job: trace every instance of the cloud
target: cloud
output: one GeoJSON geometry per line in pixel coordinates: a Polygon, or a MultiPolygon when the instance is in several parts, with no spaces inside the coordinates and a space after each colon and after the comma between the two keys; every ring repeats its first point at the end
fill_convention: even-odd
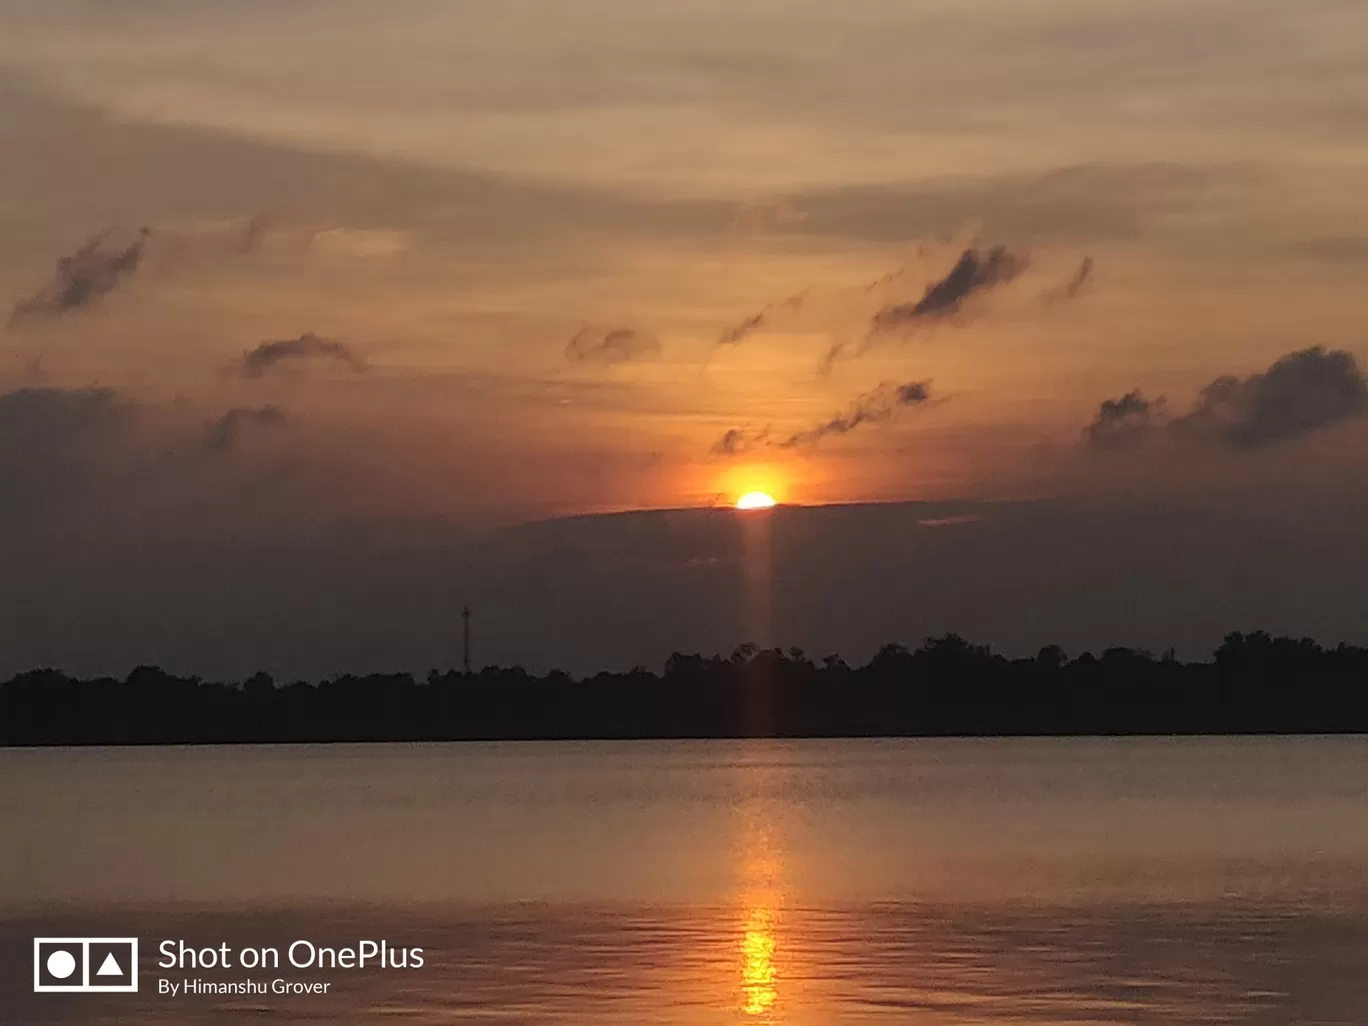
{"type": "Polygon", "coordinates": [[[768,429],[755,433],[745,429],[730,429],[711,447],[712,454],[720,456],[732,456],[763,446],[794,448],[813,445],[829,436],[846,434],[865,424],[881,422],[892,418],[901,408],[926,404],[931,401],[931,381],[920,381],[897,385],[886,382],[856,398],[845,412],[835,415],[822,423],[779,440],[771,440],[768,429]]]}
{"type": "Polygon", "coordinates": [[[927,528],[934,528],[949,527],[981,523],[989,519],[986,513],[974,512],[967,512],[943,516],[920,519],[916,521],[916,525],[927,528]]]}
{"type": "Polygon", "coordinates": [[[889,331],[921,322],[943,319],[959,311],[966,300],[975,294],[985,292],[1015,279],[1027,266],[1026,258],[1002,245],[997,245],[986,251],[971,247],[964,250],[957,262],[945,277],[929,285],[920,299],[914,303],[904,303],[886,307],[874,316],[871,327],[875,331],[889,331]]]}
{"type": "Polygon", "coordinates": [[[894,398],[898,404],[903,405],[919,404],[930,400],[930,380],[915,382],[897,386],[894,392],[894,398]]]}
{"type": "Polygon", "coordinates": [[[17,449],[31,450],[66,444],[84,437],[97,437],[125,414],[112,389],[94,387],[70,389],[47,387],[26,387],[0,395],[0,439],[6,451],[17,449]]]}
{"type": "Polygon", "coordinates": [[[281,426],[288,422],[287,414],[274,404],[260,407],[236,407],[229,410],[207,426],[202,442],[202,450],[206,453],[214,454],[228,451],[235,446],[243,430],[248,427],[271,428],[281,426]]]}
{"type": "Polygon", "coordinates": [[[1171,429],[1182,437],[1218,442],[1241,448],[1254,448],[1303,435],[1368,413],[1368,384],[1353,355],[1344,351],[1330,351],[1318,346],[1288,354],[1275,362],[1268,370],[1242,379],[1226,375],[1205,386],[1191,412],[1171,423],[1171,429]]]}
{"type": "MultiPolygon", "coordinates": [[[[888,272],[866,285],[863,291],[867,293],[872,293],[879,289],[892,284],[906,275],[909,269],[905,264],[900,266],[888,272]]],[[[925,244],[918,244],[918,256],[924,256],[925,244]]]]}
{"type": "Polygon", "coordinates": [[[281,221],[281,216],[278,211],[268,209],[260,211],[248,218],[242,232],[239,245],[243,251],[253,251],[275,230],[281,221]]]}
{"type": "Polygon", "coordinates": [[[817,370],[819,376],[824,377],[829,375],[837,361],[849,355],[856,355],[863,350],[863,345],[847,338],[833,341],[824,354],[819,362],[817,370]]]}
{"type": "MultiPolygon", "coordinates": [[[[281,234],[281,217],[273,211],[264,211],[244,219],[196,221],[169,227],[144,226],[125,244],[118,241],[115,228],[106,229],[91,237],[76,252],[58,259],[52,279],[35,294],[15,305],[9,320],[11,327],[35,316],[56,316],[87,309],[137,275],[176,273],[260,252],[270,236],[281,234]]],[[[325,243],[357,255],[386,254],[398,246],[397,233],[335,229],[324,232],[311,229],[301,235],[306,249],[319,234],[326,236],[325,243]]]]}
{"type": "Polygon", "coordinates": [[[1093,276],[1095,265],[1092,256],[1086,256],[1068,281],[1061,285],[1047,290],[1042,294],[1042,298],[1048,305],[1077,298],[1084,290],[1090,282],[1093,276]]]}
{"type": "Polygon", "coordinates": [[[0,522],[9,522],[35,510],[61,508],[79,500],[104,469],[110,455],[125,438],[132,411],[111,389],[31,387],[0,394],[0,491],[6,498],[0,505],[0,522]]]}
{"type": "Polygon", "coordinates": [[[894,386],[887,382],[856,398],[847,411],[809,429],[792,435],[777,444],[784,449],[814,444],[831,435],[843,435],[864,424],[888,420],[902,407],[926,404],[931,398],[929,380],[894,386]]]}
{"type": "Polygon", "coordinates": [[[769,435],[768,428],[759,432],[741,428],[732,428],[725,432],[721,438],[714,444],[711,450],[712,454],[718,456],[735,456],[767,444],[769,435]]]}
{"type": "Polygon", "coordinates": [[[717,345],[724,346],[738,344],[755,331],[764,326],[767,318],[767,310],[763,310],[724,330],[719,337],[717,345]]]}
{"type": "Polygon", "coordinates": [[[183,274],[187,271],[207,268],[265,256],[268,251],[277,249],[280,242],[293,242],[300,255],[309,247],[315,232],[310,229],[291,230],[281,214],[273,210],[263,210],[249,216],[187,221],[171,226],[163,225],[156,228],[148,255],[150,263],[149,269],[162,274],[183,274]]]}
{"type": "MultiPolygon", "coordinates": [[[[1012,281],[1024,271],[1028,264],[1027,258],[1002,244],[986,250],[970,247],[964,250],[948,274],[927,286],[919,301],[887,305],[872,316],[868,332],[863,340],[843,339],[832,343],[819,362],[818,372],[822,377],[828,374],[838,360],[860,354],[874,342],[878,336],[944,320],[956,314],[971,297],[1012,281]]],[[[872,283],[865,291],[873,291],[897,279],[903,272],[902,268],[872,283]]]]}
{"type": "Polygon", "coordinates": [[[806,289],[801,292],[792,295],[777,303],[770,304],[759,312],[726,329],[720,334],[717,344],[721,346],[736,345],[755,332],[766,326],[777,313],[785,311],[797,311],[801,309],[811,289],[806,289]]]}
{"type": "Polygon", "coordinates": [[[1084,431],[1085,444],[1094,448],[1121,448],[1149,440],[1161,426],[1169,437],[1184,443],[1215,444],[1241,449],[1252,449],[1292,439],[1368,414],[1368,382],[1352,354],[1316,346],[1283,356],[1265,371],[1242,378],[1231,375],[1221,376],[1204,387],[1189,412],[1165,423],[1160,418],[1163,400],[1147,400],[1139,390],[1101,403],[1097,417],[1084,431]]]}
{"type": "Polygon", "coordinates": [[[1157,419],[1162,409],[1163,399],[1149,400],[1137,389],[1119,398],[1104,400],[1100,405],[1097,417],[1084,431],[1085,441],[1089,447],[1101,449],[1115,449],[1127,447],[1145,439],[1157,426],[1157,419]]]}
{"type": "Polygon", "coordinates": [[[236,372],[246,378],[259,378],[282,362],[316,359],[339,361],[357,373],[362,373],[369,369],[365,359],[347,344],[339,341],[325,338],[310,332],[293,339],[283,340],[269,340],[244,353],[241,359],[235,367],[236,372]]]}
{"type": "Polygon", "coordinates": [[[622,327],[607,330],[586,325],[572,337],[565,347],[565,356],[572,362],[619,364],[657,356],[661,350],[661,343],[655,336],[632,328],[622,327]]]}
{"type": "Polygon", "coordinates": [[[112,246],[106,245],[114,229],[108,229],[94,236],[72,254],[58,259],[52,280],[34,295],[16,305],[10,319],[11,326],[31,316],[56,316],[88,308],[136,273],[143,260],[151,229],[144,226],[127,246],[112,246]]]}

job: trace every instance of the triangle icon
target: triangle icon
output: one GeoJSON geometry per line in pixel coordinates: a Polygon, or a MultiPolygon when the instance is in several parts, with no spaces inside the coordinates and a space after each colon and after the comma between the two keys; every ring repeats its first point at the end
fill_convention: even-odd
{"type": "Polygon", "coordinates": [[[124,975],[112,952],[107,955],[96,974],[98,976],[122,976],[124,975]]]}

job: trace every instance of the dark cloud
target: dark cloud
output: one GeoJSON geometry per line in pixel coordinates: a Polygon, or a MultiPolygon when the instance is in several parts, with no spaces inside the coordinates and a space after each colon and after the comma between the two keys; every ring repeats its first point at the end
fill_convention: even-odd
{"type": "Polygon", "coordinates": [[[1083,258],[1075,272],[1068,281],[1061,285],[1048,290],[1042,294],[1042,298],[1048,303],[1055,303],[1075,299],[1082,293],[1092,279],[1095,267],[1092,257],[1088,256],[1083,258]]]}
{"type": "Polygon", "coordinates": [[[16,304],[9,319],[12,326],[34,316],[56,316],[88,308],[135,276],[176,275],[262,254],[273,236],[297,240],[300,257],[319,231],[302,227],[291,231],[279,213],[269,210],[236,220],[182,227],[143,227],[130,239],[109,228],[95,235],[73,253],[58,260],[51,280],[32,296],[16,304]]]}
{"type": "Polygon", "coordinates": [[[833,341],[822,357],[818,365],[818,375],[822,377],[829,375],[837,361],[849,355],[856,355],[863,350],[863,345],[847,338],[833,341]]]}
{"type": "Polygon", "coordinates": [[[162,404],[146,404],[130,394],[103,388],[27,388],[0,395],[0,563],[31,545],[57,544],[61,550],[127,534],[163,541],[180,530],[207,530],[207,541],[227,523],[243,525],[269,508],[273,515],[305,507],[295,504],[302,493],[315,500],[326,471],[254,445],[253,435],[276,430],[288,422],[285,413],[273,406],[215,411],[207,416],[184,401],[162,404]]]}
{"type": "Polygon", "coordinates": [[[362,373],[369,369],[365,359],[346,343],[322,337],[310,332],[293,339],[267,341],[244,353],[235,370],[244,377],[259,378],[282,362],[316,359],[337,361],[344,364],[357,373],[362,373]]]}
{"type": "Polygon", "coordinates": [[[245,251],[252,251],[258,248],[261,244],[272,232],[276,231],[282,220],[281,216],[277,210],[264,210],[258,212],[250,217],[245,224],[240,240],[240,248],[245,251]]]}
{"type": "Polygon", "coordinates": [[[722,346],[738,344],[755,331],[764,326],[768,315],[767,310],[753,315],[734,325],[724,330],[719,337],[718,344],[722,346]]]}
{"type": "Polygon", "coordinates": [[[898,405],[912,405],[930,401],[930,380],[904,384],[896,387],[894,391],[894,398],[898,405]]]}
{"type": "Polygon", "coordinates": [[[1188,413],[1164,423],[1160,419],[1162,400],[1148,400],[1138,390],[1102,403],[1096,419],[1084,432],[1086,444],[1095,448],[1119,448],[1148,439],[1162,426],[1169,436],[1184,442],[1214,444],[1251,449],[1295,438],[1368,413],[1368,381],[1351,353],[1314,347],[1282,356],[1265,371],[1242,378],[1227,374],[1207,384],[1188,413]]]}
{"type": "Polygon", "coordinates": [[[33,316],[55,316],[88,308],[136,273],[143,260],[151,230],[144,226],[127,246],[107,245],[114,229],[109,229],[94,236],[72,254],[58,259],[52,280],[37,293],[16,305],[11,314],[10,323],[14,324],[33,316]]]}
{"type": "Polygon", "coordinates": [[[1149,400],[1137,389],[1119,398],[1106,400],[1101,403],[1096,418],[1085,430],[1084,435],[1088,447],[1103,449],[1113,449],[1126,447],[1144,439],[1157,427],[1157,418],[1162,409],[1163,399],[1149,400]]]}
{"type": "Polygon", "coordinates": [[[900,408],[925,404],[931,400],[931,381],[920,381],[897,385],[886,382],[856,398],[847,410],[822,423],[779,440],[771,440],[768,430],[753,432],[743,429],[730,429],[711,447],[713,455],[732,456],[763,446],[790,448],[812,445],[829,436],[846,434],[862,425],[889,420],[900,408]]]}
{"type": "Polygon", "coordinates": [[[106,463],[108,455],[123,439],[132,411],[112,390],[101,388],[70,388],[29,387],[0,395],[0,494],[5,495],[0,507],[0,522],[10,522],[34,510],[59,508],[79,500],[106,463]]]}
{"type": "Polygon", "coordinates": [[[740,428],[732,428],[725,432],[711,449],[712,454],[718,456],[734,456],[768,444],[769,430],[756,431],[740,428]]]}
{"type": "Polygon", "coordinates": [[[1368,413],[1368,384],[1353,355],[1344,351],[1328,351],[1319,345],[1281,357],[1266,371],[1243,378],[1225,375],[1205,387],[1191,412],[1171,423],[1171,429],[1180,436],[1223,443],[1242,448],[1254,448],[1309,433],[1368,413]]]}
{"type": "MultiPolygon", "coordinates": [[[[870,293],[895,282],[907,274],[908,270],[907,265],[902,265],[883,275],[866,285],[863,292],[870,293]]],[[[924,256],[925,244],[918,244],[918,257],[924,256]]]]}
{"type": "MultiPolygon", "coordinates": [[[[838,360],[858,355],[875,342],[878,336],[947,319],[961,310],[965,302],[973,296],[1014,280],[1027,268],[1027,258],[1002,244],[986,250],[970,247],[964,250],[948,274],[927,286],[920,300],[886,306],[872,317],[867,335],[862,339],[843,339],[832,342],[817,366],[819,375],[826,376],[838,360]]],[[[897,279],[904,271],[900,269],[872,283],[865,291],[874,290],[897,279]]]]}
{"type": "Polygon", "coordinates": [[[864,424],[889,420],[901,407],[925,404],[931,398],[929,381],[920,381],[895,386],[887,382],[856,398],[847,411],[807,430],[796,433],[776,444],[780,447],[789,448],[815,444],[825,437],[845,434],[864,424]]]}
{"type": "Polygon", "coordinates": [[[952,315],[961,309],[965,301],[975,294],[987,291],[1015,279],[1027,266],[1027,259],[1001,244],[985,251],[971,247],[965,250],[947,275],[928,286],[919,301],[886,307],[874,316],[871,327],[875,331],[889,331],[921,322],[938,320],[952,315]]]}
{"type": "Polygon", "coordinates": [[[586,325],[572,337],[565,347],[565,356],[572,362],[619,364],[657,356],[661,350],[661,342],[654,336],[632,328],[623,327],[604,329],[586,325]]]}
{"type": "Polygon", "coordinates": [[[230,450],[235,446],[243,430],[250,427],[272,428],[284,425],[289,420],[284,411],[274,404],[260,407],[238,407],[230,409],[207,426],[202,443],[203,452],[214,454],[230,450]]]}
{"type": "Polygon", "coordinates": [[[755,332],[768,325],[775,314],[785,311],[797,311],[801,309],[810,290],[806,290],[767,306],[759,312],[724,330],[719,337],[717,345],[722,346],[736,345],[755,332]]]}
{"type": "MultiPolygon", "coordinates": [[[[327,510],[308,502],[308,530],[263,534],[243,517],[173,532],[153,549],[108,531],[65,540],[67,558],[54,562],[48,549],[6,550],[5,587],[14,596],[0,619],[0,673],[8,674],[53,661],[86,674],[125,671],[150,656],[178,672],[238,680],[260,667],[284,680],[395,666],[447,666],[461,603],[471,601],[478,661],[584,673],[658,665],[673,651],[729,652],[752,635],[750,580],[736,568],[754,557],[754,536],[739,529],[731,509],[658,510],[521,523],[464,545],[455,531],[376,530],[358,545],[356,531],[314,522],[327,510]],[[386,609],[386,630],[374,630],[377,606],[386,609]]],[[[1311,531],[1301,523],[1206,505],[1037,501],[1018,503],[890,503],[791,507],[769,527],[780,589],[773,606],[774,641],[863,663],[887,640],[956,631],[987,640],[1006,655],[1031,654],[1048,641],[1077,652],[1118,644],[1208,654],[1234,624],[1271,624],[1290,634],[1362,638],[1368,584],[1358,522],[1311,531]],[[960,526],[928,528],[921,522],[953,519],[960,526]]]]}
{"type": "Polygon", "coordinates": [[[28,387],[0,395],[0,439],[6,451],[25,449],[32,450],[65,444],[79,438],[98,435],[123,416],[125,412],[112,389],[94,387],[73,389],[42,387],[28,387]]]}

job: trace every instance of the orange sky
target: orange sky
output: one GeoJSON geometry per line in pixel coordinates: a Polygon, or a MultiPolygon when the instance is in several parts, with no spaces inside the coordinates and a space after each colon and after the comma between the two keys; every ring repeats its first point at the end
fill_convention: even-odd
{"type": "Polygon", "coordinates": [[[114,546],[127,536],[274,545],[331,531],[354,538],[449,537],[567,514],[727,504],[753,488],[798,505],[890,500],[1144,499],[1304,520],[1331,513],[1349,524],[1368,440],[1362,402],[1368,236],[1368,7],[1339,0],[1067,0],[757,1],[448,3],[431,0],[92,6],[79,0],[0,0],[0,306],[14,314],[0,333],[0,467],[12,536],[47,530],[114,546]],[[876,328],[932,297],[969,250],[985,260],[997,245],[1013,270],[887,332],[876,328]],[[1083,444],[1101,404],[1140,391],[1118,448],[1083,444]],[[1203,407],[1203,389],[1229,374],[1246,383],[1230,408],[1203,407]],[[1325,357],[1266,379],[1281,357],[1318,346],[1325,357]]]}
{"type": "Polygon", "coordinates": [[[409,0],[400,19],[370,4],[186,5],[87,18],[78,3],[18,4],[0,48],[0,108],[10,141],[0,184],[0,295],[18,304],[44,284],[55,261],[107,226],[154,228],[145,262],[89,307],[12,325],[0,341],[4,386],[103,384],[167,421],[271,404],[290,412],[290,429],[244,432],[239,459],[300,461],[336,478],[377,477],[407,507],[456,518],[700,504],[762,486],[796,501],[1052,492],[1079,473],[1068,452],[1102,399],[1139,387],[1183,404],[1218,374],[1258,372],[1282,354],[1314,344],[1363,353],[1362,270],[1368,236],[1368,149],[1351,129],[1368,104],[1362,9],[1336,2],[1237,4],[1033,4],[759,5],[740,13],[710,4],[461,6],[409,0]],[[879,308],[916,301],[970,245],[1004,244],[1030,262],[1021,277],[821,375],[821,355],[837,342],[862,347],[879,308]],[[930,381],[936,401],[810,446],[729,461],[709,452],[729,428],[785,438],[828,421],[881,382],[930,381]],[[367,372],[305,358],[248,381],[224,371],[254,345],[313,332],[364,354],[367,372]],[[600,337],[627,329],[652,344],[614,359],[569,361],[565,344],[586,326],[600,337]],[[1076,298],[1052,302],[1086,257],[1096,269],[1076,298]],[[765,311],[764,323],[737,345],[717,346],[723,332],[765,311]]]}

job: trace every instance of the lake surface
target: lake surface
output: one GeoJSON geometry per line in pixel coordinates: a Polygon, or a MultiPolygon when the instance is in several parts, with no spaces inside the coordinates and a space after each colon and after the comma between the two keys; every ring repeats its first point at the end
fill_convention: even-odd
{"type": "Polygon", "coordinates": [[[1247,738],[554,743],[39,750],[0,750],[0,1022],[332,1022],[610,1024],[1346,1023],[1368,1023],[1368,738],[1247,738]],[[157,967],[159,942],[285,949],[297,938],[339,948],[365,938],[424,950],[423,968],[196,970],[157,967]],[[31,994],[33,936],[138,936],[143,970],[138,995],[31,994]],[[328,994],[159,995],[159,979],[327,981],[328,994]]]}

